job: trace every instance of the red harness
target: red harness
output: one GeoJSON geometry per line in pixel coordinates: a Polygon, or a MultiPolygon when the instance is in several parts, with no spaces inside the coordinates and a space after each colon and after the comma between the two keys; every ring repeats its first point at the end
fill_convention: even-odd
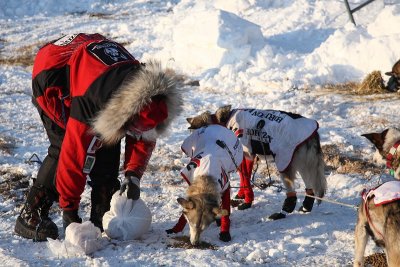
{"type": "Polygon", "coordinates": [[[365,211],[368,223],[382,239],[384,239],[383,234],[377,229],[373,223],[371,218],[370,215],[368,206],[369,198],[369,193],[375,189],[377,188],[375,188],[370,190],[365,190],[362,192],[362,196],[364,200],[364,207],[363,207],[365,211]]]}
{"type": "Polygon", "coordinates": [[[389,170],[393,171],[399,166],[394,166],[394,162],[397,158],[397,150],[400,144],[400,141],[398,141],[392,146],[388,153],[386,157],[386,166],[389,170]]]}

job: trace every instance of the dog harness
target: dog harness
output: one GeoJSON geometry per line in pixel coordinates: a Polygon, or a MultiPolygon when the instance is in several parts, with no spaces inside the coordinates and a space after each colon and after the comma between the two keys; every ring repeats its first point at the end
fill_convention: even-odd
{"type": "MultiPolygon", "coordinates": [[[[211,176],[216,180],[220,187],[222,202],[222,208],[230,210],[230,200],[229,177],[229,173],[237,170],[243,159],[243,148],[238,139],[231,131],[224,127],[219,125],[208,125],[193,131],[191,135],[185,139],[181,147],[182,151],[191,158],[186,167],[182,169],[181,174],[185,181],[190,185],[196,176],[201,175],[207,175],[211,176]]],[[[177,223],[171,230],[176,233],[183,231],[187,222],[184,215],[182,214],[177,223]]],[[[230,224],[229,216],[221,216],[221,232],[229,232],[230,224]]]]}
{"type": "Polygon", "coordinates": [[[279,171],[282,172],[286,170],[292,160],[295,150],[303,143],[316,133],[319,127],[318,122],[314,120],[302,117],[301,115],[275,110],[241,109],[234,109],[225,126],[233,131],[240,139],[244,147],[244,152],[252,155],[261,153],[267,155],[274,155],[276,164],[279,171]],[[254,150],[254,143],[263,145],[260,152],[254,150]]]}
{"type": "Polygon", "coordinates": [[[364,201],[364,207],[369,225],[380,235],[383,240],[383,234],[377,229],[373,223],[369,213],[368,202],[369,199],[373,198],[375,206],[379,206],[381,205],[390,203],[400,199],[400,181],[390,181],[380,185],[377,187],[368,190],[364,189],[362,193],[362,197],[364,201]]]}
{"type": "Polygon", "coordinates": [[[184,153],[191,158],[190,162],[182,169],[181,174],[184,179],[190,184],[196,176],[205,175],[213,177],[220,186],[221,193],[222,193],[229,188],[229,173],[236,171],[243,158],[243,150],[239,140],[231,131],[220,125],[211,125],[197,129],[188,137],[184,141],[181,148],[184,153]]]}
{"type": "Polygon", "coordinates": [[[400,144],[400,140],[393,145],[389,151],[386,156],[386,166],[389,170],[390,175],[395,176],[395,170],[399,167],[400,161],[400,153],[398,153],[398,149],[400,144]]]}

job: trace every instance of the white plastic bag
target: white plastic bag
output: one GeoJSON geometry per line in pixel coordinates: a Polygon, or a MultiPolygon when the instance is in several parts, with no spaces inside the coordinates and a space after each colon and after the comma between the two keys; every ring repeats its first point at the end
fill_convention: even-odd
{"type": "Polygon", "coordinates": [[[126,197],[126,193],[120,196],[118,191],[112,196],[110,211],[106,212],[103,217],[103,228],[108,237],[120,240],[127,240],[138,239],[149,230],[152,219],[151,212],[142,199],[134,201],[126,197]]]}

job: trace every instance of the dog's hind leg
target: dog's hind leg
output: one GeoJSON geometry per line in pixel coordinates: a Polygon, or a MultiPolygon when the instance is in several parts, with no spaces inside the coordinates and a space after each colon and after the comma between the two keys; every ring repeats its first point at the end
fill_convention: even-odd
{"type": "MultiPolygon", "coordinates": [[[[325,164],[323,160],[322,150],[321,149],[318,134],[311,138],[311,139],[301,146],[298,149],[295,153],[292,163],[293,168],[297,170],[302,178],[305,184],[306,190],[306,194],[311,196],[306,196],[303,202],[303,206],[298,211],[309,212],[312,210],[315,198],[311,197],[315,194],[320,198],[324,196],[327,186],[326,178],[324,172],[325,164]]],[[[322,201],[318,200],[318,204],[322,201]]]]}
{"type": "Polygon", "coordinates": [[[364,266],[364,254],[368,239],[368,234],[366,230],[367,221],[366,216],[363,210],[363,205],[363,201],[359,208],[357,223],[355,229],[355,251],[353,267],[360,267],[364,266]]]}

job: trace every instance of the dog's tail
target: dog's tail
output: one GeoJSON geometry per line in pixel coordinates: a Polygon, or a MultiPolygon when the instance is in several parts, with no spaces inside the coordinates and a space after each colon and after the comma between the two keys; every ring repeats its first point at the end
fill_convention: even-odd
{"type": "Polygon", "coordinates": [[[384,234],[385,240],[385,245],[387,254],[387,258],[388,266],[400,266],[400,247],[398,244],[400,237],[400,200],[395,201],[397,202],[387,204],[386,206],[387,210],[385,211],[386,215],[386,219],[384,228],[385,230],[384,234]]]}
{"type": "MultiPolygon", "coordinates": [[[[315,166],[315,171],[310,178],[312,179],[311,183],[313,186],[314,194],[319,197],[323,198],[326,192],[327,188],[327,181],[325,175],[325,163],[323,159],[323,155],[320,143],[320,139],[317,131],[314,136],[310,139],[307,145],[309,151],[308,155],[316,155],[309,160],[315,161],[310,166],[315,166]]],[[[317,203],[320,204],[322,200],[318,200],[317,203]]]]}

